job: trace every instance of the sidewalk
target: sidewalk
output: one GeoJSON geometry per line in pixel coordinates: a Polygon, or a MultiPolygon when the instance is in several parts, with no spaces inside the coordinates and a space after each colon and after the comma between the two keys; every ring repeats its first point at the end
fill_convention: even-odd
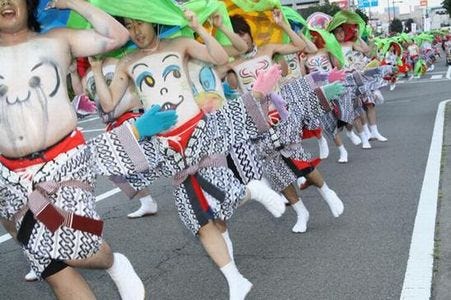
{"type": "Polygon", "coordinates": [[[441,300],[445,300],[451,299],[451,103],[447,103],[445,114],[444,137],[442,155],[442,164],[439,195],[438,211],[436,229],[434,259],[434,274],[431,299],[441,300]]]}

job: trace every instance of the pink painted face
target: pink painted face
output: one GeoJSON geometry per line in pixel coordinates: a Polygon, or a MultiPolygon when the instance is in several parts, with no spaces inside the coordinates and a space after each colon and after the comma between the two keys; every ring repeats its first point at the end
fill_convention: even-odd
{"type": "Polygon", "coordinates": [[[0,32],[9,33],[15,33],[19,31],[27,28],[28,16],[26,1],[24,0],[0,0],[0,32]]]}

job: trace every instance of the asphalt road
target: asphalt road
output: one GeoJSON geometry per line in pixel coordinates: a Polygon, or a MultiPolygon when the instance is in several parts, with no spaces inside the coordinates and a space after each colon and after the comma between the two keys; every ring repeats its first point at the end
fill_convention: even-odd
{"type": "MultiPolygon", "coordinates": [[[[235,259],[240,271],[255,285],[247,299],[398,299],[402,288],[415,216],[430,144],[435,115],[439,101],[451,98],[451,81],[446,79],[447,67],[439,61],[434,72],[421,79],[401,82],[393,92],[383,89],[386,103],[378,108],[379,131],[390,140],[386,143],[372,142],[373,150],[362,150],[343,137],[349,153],[349,164],[337,164],[338,152],[330,142],[331,155],[319,167],[329,186],[335,190],[345,204],[345,212],[338,220],[333,217],[315,189],[311,188],[301,194],[310,214],[309,230],[304,234],[292,234],[291,229],[296,217],[292,209],[288,208],[286,214],[281,219],[275,219],[256,203],[247,204],[236,212],[230,223],[230,234],[234,243],[235,259]]],[[[159,210],[157,216],[128,221],[126,214],[138,206],[138,202],[130,202],[119,192],[99,202],[98,210],[105,220],[105,238],[114,250],[128,256],[146,286],[148,298],[157,299],[227,299],[228,291],[226,281],[204,252],[199,243],[183,226],[177,216],[171,192],[172,188],[167,180],[160,180],[151,187],[153,197],[158,200],[159,210]]],[[[53,299],[52,293],[45,283],[25,283],[22,278],[29,270],[22,252],[11,239],[0,244],[0,299],[53,299]]],[[[82,271],[99,299],[119,299],[113,283],[104,271],[82,271]]],[[[81,124],[88,137],[99,133],[103,127],[99,119],[84,119],[81,124]]],[[[100,195],[115,188],[106,179],[100,178],[96,193],[100,195]]],[[[317,151],[316,143],[308,142],[313,152],[317,151]]],[[[0,237],[6,233],[0,228],[0,237]]]]}

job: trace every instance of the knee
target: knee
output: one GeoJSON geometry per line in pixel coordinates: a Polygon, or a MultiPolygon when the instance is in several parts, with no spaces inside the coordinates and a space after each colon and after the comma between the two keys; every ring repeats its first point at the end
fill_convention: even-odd
{"type": "Polygon", "coordinates": [[[102,258],[100,264],[102,265],[99,267],[106,269],[107,269],[111,268],[114,262],[114,256],[112,251],[108,244],[105,242],[104,242],[100,251],[102,252],[101,255],[102,258]]]}

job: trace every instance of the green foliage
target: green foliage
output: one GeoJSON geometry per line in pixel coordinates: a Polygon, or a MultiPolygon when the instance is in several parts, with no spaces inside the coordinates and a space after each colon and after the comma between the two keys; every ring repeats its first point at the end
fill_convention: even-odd
{"type": "Polygon", "coordinates": [[[360,9],[356,9],[355,12],[364,20],[365,24],[368,24],[369,18],[366,13],[362,10],[360,9]]]}
{"type": "Polygon", "coordinates": [[[411,32],[412,24],[413,22],[414,24],[414,20],[411,18],[409,18],[405,23],[405,32],[407,33],[411,32]]]}
{"type": "Polygon", "coordinates": [[[306,20],[312,13],[317,12],[322,12],[331,16],[332,16],[339,11],[340,11],[340,9],[337,4],[334,3],[330,4],[327,0],[325,5],[319,5],[311,6],[307,8],[299,10],[300,13],[306,20]]]}
{"type": "Polygon", "coordinates": [[[442,3],[443,8],[445,8],[450,16],[451,18],[451,0],[443,0],[442,3]]]}
{"type": "Polygon", "coordinates": [[[403,29],[402,23],[400,19],[394,18],[396,19],[393,19],[390,25],[390,32],[392,32],[401,33],[403,29]]]}

